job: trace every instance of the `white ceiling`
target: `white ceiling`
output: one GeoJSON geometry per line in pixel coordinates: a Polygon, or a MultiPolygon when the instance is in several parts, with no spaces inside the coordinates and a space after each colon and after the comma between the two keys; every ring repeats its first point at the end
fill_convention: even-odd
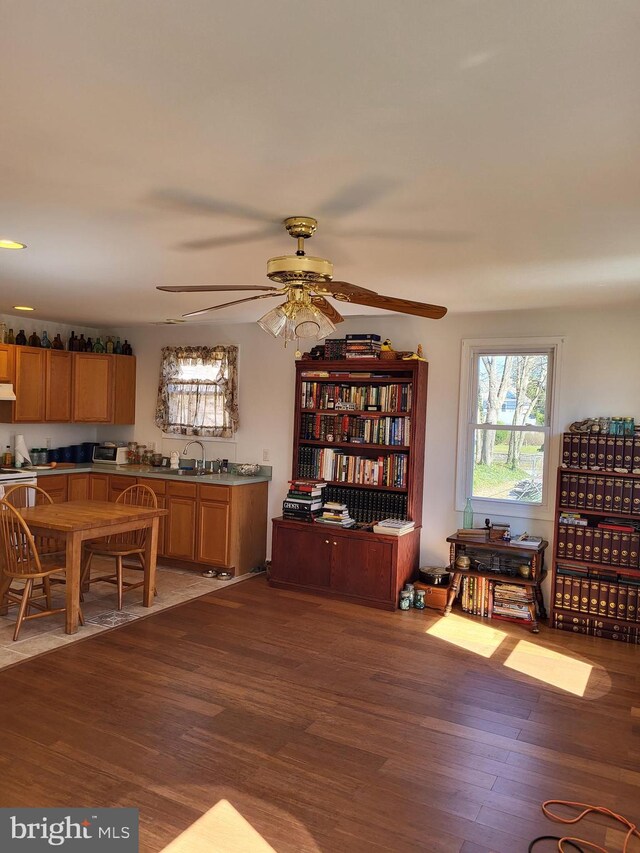
{"type": "MultiPolygon", "coordinates": [[[[295,248],[286,233],[261,241],[197,251],[178,248],[186,240],[252,232],[261,224],[236,215],[186,212],[159,203],[158,193],[174,191],[264,211],[272,217],[300,214],[320,216],[320,227],[308,250],[334,260],[336,276],[385,293],[447,305],[453,312],[624,301],[640,296],[640,96],[640,4],[635,0],[326,0],[314,4],[297,0],[0,0],[1,182],[0,234],[30,244],[26,252],[0,252],[0,313],[19,303],[34,304],[40,317],[104,325],[154,321],[234,298],[232,294],[182,296],[155,292],[155,284],[264,284],[266,258],[295,248]],[[341,193],[364,202],[344,215],[322,214],[323,205],[341,193]],[[410,230],[409,239],[377,234],[387,229],[410,230]]],[[[266,311],[267,300],[210,315],[217,322],[253,320],[266,311]]],[[[364,313],[361,307],[341,306],[343,313],[364,313]]]]}

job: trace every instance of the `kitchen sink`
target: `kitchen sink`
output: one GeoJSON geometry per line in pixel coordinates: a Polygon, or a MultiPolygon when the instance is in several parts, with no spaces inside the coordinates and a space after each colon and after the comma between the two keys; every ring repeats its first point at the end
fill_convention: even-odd
{"type": "Polygon", "coordinates": [[[179,476],[198,476],[211,475],[212,472],[207,470],[193,469],[179,469],[171,472],[179,476]]]}

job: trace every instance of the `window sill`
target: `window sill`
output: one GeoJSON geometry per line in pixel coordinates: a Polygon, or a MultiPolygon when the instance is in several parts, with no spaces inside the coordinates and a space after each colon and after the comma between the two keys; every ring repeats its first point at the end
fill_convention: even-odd
{"type": "MultiPolygon", "coordinates": [[[[495,521],[502,517],[506,517],[552,521],[554,516],[552,507],[540,504],[528,504],[482,498],[478,497],[471,497],[472,504],[475,518],[483,521],[485,517],[492,517],[495,521]]],[[[456,511],[463,512],[466,503],[458,500],[455,506],[456,511]]]]}

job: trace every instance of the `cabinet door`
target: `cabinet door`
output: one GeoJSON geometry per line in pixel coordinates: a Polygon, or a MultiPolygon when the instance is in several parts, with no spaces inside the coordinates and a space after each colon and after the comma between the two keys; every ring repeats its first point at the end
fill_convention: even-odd
{"type": "Polygon", "coordinates": [[[326,588],[330,586],[331,573],[332,541],[329,530],[317,532],[304,527],[296,528],[277,525],[274,529],[274,537],[272,553],[271,576],[274,580],[299,584],[303,586],[326,588]]]}
{"type": "Polygon", "coordinates": [[[127,488],[136,484],[136,479],[126,476],[110,475],[109,482],[109,500],[115,502],[121,493],[127,488]]]}
{"type": "Polygon", "coordinates": [[[15,346],[7,344],[0,344],[0,383],[14,383],[14,364],[15,346]]]}
{"type": "Polygon", "coordinates": [[[51,422],[71,422],[72,361],[72,353],[64,351],[52,350],[45,350],[45,420],[51,422]]]}
{"type": "Polygon", "coordinates": [[[135,424],[136,380],[136,357],[117,355],[114,359],[114,388],[113,411],[113,424],[135,424]]]}
{"type": "Polygon", "coordinates": [[[109,474],[90,474],[90,499],[101,501],[109,501],[109,474]]]}
{"type": "Polygon", "coordinates": [[[16,399],[14,413],[14,422],[44,422],[44,364],[45,350],[37,348],[17,347],[15,359],[16,369],[16,380],[15,387],[16,399]]]}
{"type": "Polygon", "coordinates": [[[38,478],[38,484],[52,499],[56,503],[65,502],[68,498],[68,475],[49,475],[38,478]]]}
{"type": "Polygon", "coordinates": [[[229,565],[229,530],[230,508],[228,503],[207,501],[200,500],[198,504],[198,530],[196,556],[198,562],[209,563],[225,566],[229,565]]]}
{"type": "Polygon", "coordinates": [[[332,548],[331,586],[334,591],[369,599],[389,601],[392,597],[393,544],[355,539],[344,536],[331,536],[332,548]]]}
{"type": "Polygon", "coordinates": [[[193,498],[169,496],[167,500],[167,508],[169,512],[166,525],[166,532],[165,547],[167,556],[192,561],[194,560],[195,552],[196,526],[196,502],[193,498]]]}
{"type": "MultiPolygon", "coordinates": [[[[137,483],[151,488],[155,493],[159,509],[160,508],[166,509],[166,500],[165,498],[166,484],[164,480],[149,478],[137,478],[137,483]]],[[[158,546],[158,555],[165,555],[166,527],[166,516],[162,516],[159,521],[158,546]]]]}
{"type": "Polygon", "coordinates": [[[68,500],[88,500],[90,492],[90,474],[72,474],[68,476],[68,486],[67,490],[68,496],[68,500]]]}
{"type": "Polygon", "coordinates": [[[99,354],[73,353],[74,374],[73,381],[73,422],[111,422],[113,415],[113,360],[116,356],[99,354]]]}

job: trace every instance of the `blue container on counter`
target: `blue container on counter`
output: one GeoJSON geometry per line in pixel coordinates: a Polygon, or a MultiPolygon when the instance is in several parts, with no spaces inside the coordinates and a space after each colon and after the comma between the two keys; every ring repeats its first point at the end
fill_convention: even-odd
{"type": "Polygon", "coordinates": [[[82,461],[82,446],[79,444],[69,446],[69,449],[71,457],[69,461],[74,463],[78,463],[82,461]]]}
{"type": "Polygon", "coordinates": [[[99,446],[99,442],[83,442],[81,445],[81,462],[86,463],[92,462],[93,458],[93,451],[94,447],[99,446]]]}
{"type": "Polygon", "coordinates": [[[63,462],[73,462],[72,455],[72,446],[62,447],[58,449],[60,456],[58,461],[63,462]]]}
{"type": "Polygon", "coordinates": [[[48,463],[61,461],[60,453],[60,449],[56,448],[51,448],[47,450],[47,461],[48,463]]]}

